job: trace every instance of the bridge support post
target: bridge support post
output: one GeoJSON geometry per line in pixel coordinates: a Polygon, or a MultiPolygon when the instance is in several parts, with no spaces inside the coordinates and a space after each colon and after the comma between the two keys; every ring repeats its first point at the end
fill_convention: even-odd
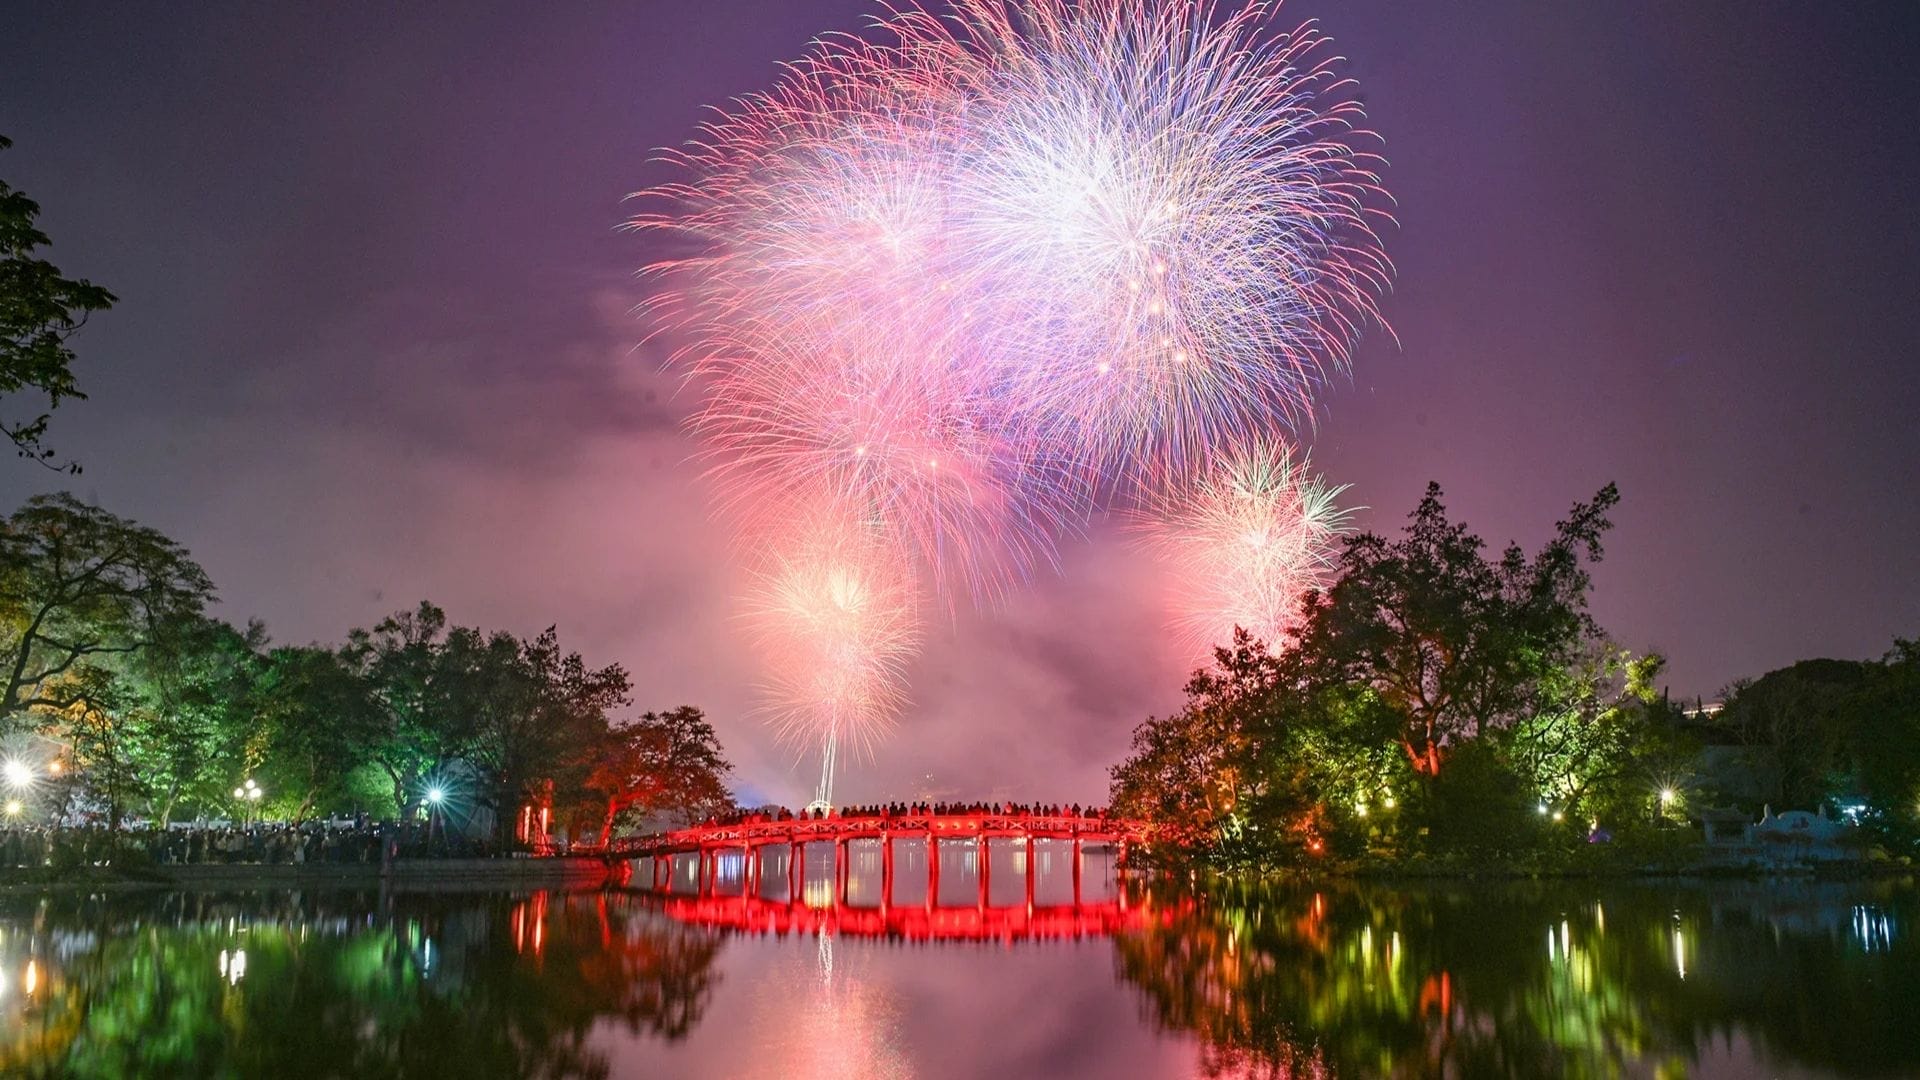
{"type": "Polygon", "coordinates": [[[742,892],[744,897],[755,897],[758,892],[759,870],[757,849],[749,841],[743,844],[743,879],[742,892]]]}
{"type": "Polygon", "coordinates": [[[789,844],[788,863],[789,904],[798,904],[802,899],[802,886],[804,873],[805,845],[797,840],[789,844]]]}
{"type": "Polygon", "coordinates": [[[978,906],[983,911],[988,907],[990,894],[990,840],[984,830],[978,836],[977,847],[978,906]]]}
{"type": "Polygon", "coordinates": [[[891,835],[883,831],[881,839],[882,847],[882,889],[880,901],[881,910],[885,912],[891,905],[891,896],[894,876],[893,843],[891,835]]]}
{"type": "Polygon", "coordinates": [[[847,903],[847,883],[850,876],[850,848],[847,840],[843,838],[835,840],[835,904],[843,906],[847,903]]]}
{"type": "Polygon", "coordinates": [[[1030,831],[1025,838],[1025,898],[1027,907],[1031,910],[1034,904],[1035,896],[1035,885],[1037,870],[1035,842],[1030,831]]]}
{"type": "Polygon", "coordinates": [[[1077,837],[1072,840],[1072,870],[1073,902],[1076,907],[1080,906],[1082,893],[1082,866],[1083,854],[1082,841],[1077,837]]]}
{"type": "Polygon", "coordinates": [[[937,907],[940,876],[940,856],[939,841],[930,824],[927,843],[929,870],[926,903],[929,914],[937,907]]]}

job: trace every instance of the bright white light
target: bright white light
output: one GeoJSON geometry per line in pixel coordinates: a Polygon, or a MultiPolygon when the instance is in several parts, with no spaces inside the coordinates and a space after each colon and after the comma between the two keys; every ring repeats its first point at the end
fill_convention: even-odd
{"type": "Polygon", "coordinates": [[[429,802],[437,804],[441,802],[444,797],[444,793],[442,789],[438,787],[428,789],[427,798],[429,802]]]}
{"type": "Polygon", "coordinates": [[[18,815],[23,810],[23,805],[19,799],[13,799],[6,802],[5,807],[5,813],[10,816],[18,815]]]}
{"type": "Polygon", "coordinates": [[[33,776],[33,770],[28,764],[17,759],[8,759],[4,765],[4,776],[7,783],[14,787],[22,787],[32,782],[33,776]]]}
{"type": "Polygon", "coordinates": [[[1670,804],[1676,799],[1677,795],[1673,788],[1662,788],[1659,794],[1660,799],[1663,804],[1670,804]]]}

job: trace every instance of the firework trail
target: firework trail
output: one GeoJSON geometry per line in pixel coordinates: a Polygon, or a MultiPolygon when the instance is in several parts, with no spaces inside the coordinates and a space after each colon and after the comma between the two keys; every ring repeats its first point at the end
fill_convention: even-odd
{"type": "Polygon", "coordinates": [[[816,802],[830,802],[832,778],[841,747],[865,751],[906,703],[904,667],[919,651],[921,634],[913,570],[885,538],[830,509],[815,509],[810,515],[796,514],[797,529],[779,540],[757,569],[747,611],[757,638],[772,661],[769,717],[782,738],[797,744],[819,746],[823,764],[816,802]]]}
{"type": "Polygon", "coordinates": [[[1340,538],[1347,533],[1351,510],[1336,505],[1346,486],[1331,486],[1311,471],[1306,456],[1296,458],[1284,442],[1260,442],[1223,454],[1216,466],[1186,489],[1165,499],[1138,527],[1146,546],[1173,571],[1178,630],[1191,645],[1203,650],[1230,640],[1236,626],[1277,648],[1293,638],[1304,594],[1328,585],[1340,538]]]}
{"type": "MultiPolygon", "coordinates": [[[[702,399],[692,423],[760,580],[753,618],[776,670],[778,723],[817,736],[827,756],[869,737],[905,703],[900,669],[918,646],[922,596],[946,608],[995,600],[1056,561],[1057,545],[1104,507],[1179,509],[1219,498],[1220,473],[1250,466],[1241,449],[1303,426],[1323,379],[1344,367],[1391,274],[1375,229],[1387,203],[1359,104],[1315,28],[1274,29],[1275,4],[1255,0],[1227,14],[1207,0],[955,0],[941,9],[888,8],[868,35],[825,38],[769,91],[736,101],[675,158],[686,179],[646,191],[634,227],[659,233],[672,254],[647,266],[649,319],[702,399]],[[860,618],[817,619],[839,571],[860,581],[860,618]],[[808,529],[850,544],[851,558],[808,537],[808,529]]],[[[1242,575],[1266,627],[1280,563],[1242,575]]]]}

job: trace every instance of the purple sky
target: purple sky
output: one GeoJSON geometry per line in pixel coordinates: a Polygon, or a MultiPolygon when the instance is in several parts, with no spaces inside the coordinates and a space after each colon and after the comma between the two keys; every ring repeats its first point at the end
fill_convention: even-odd
{"type": "MultiPolygon", "coordinates": [[[[705,106],[761,87],[818,32],[858,29],[873,7],[858,0],[571,6],[564,21],[529,8],[225,7],[30,5],[9,12],[0,42],[0,175],[42,201],[58,264],[114,289],[122,302],[79,338],[86,401],[57,414],[56,445],[85,461],[77,491],[184,540],[220,584],[226,616],[264,618],[280,641],[328,640],[428,596],[458,620],[531,633],[551,622],[593,661],[626,663],[644,706],[699,703],[713,715],[750,796],[802,801],[812,778],[747,715],[757,674],[730,618],[731,583],[672,393],[628,312],[645,241],[617,231],[624,194],[661,177],[649,151],[687,138],[705,106]]],[[[1386,239],[1401,275],[1384,308],[1402,344],[1371,338],[1322,410],[1314,460],[1369,507],[1362,524],[1395,530],[1429,478],[1489,541],[1537,544],[1566,506],[1613,479],[1625,496],[1597,583],[1597,615],[1622,644],[1668,652],[1674,693],[1690,695],[1812,655],[1873,656],[1920,619],[1920,226],[1913,194],[1920,165],[1920,9],[1905,3],[1314,3],[1289,3],[1283,18],[1318,17],[1347,57],[1386,143],[1402,227],[1386,239]]],[[[874,761],[850,769],[838,794],[853,801],[919,792],[1095,801],[1137,720],[1176,704],[1184,660],[1160,644],[1164,616],[1152,570],[1102,527],[1025,596],[935,634],[915,676],[916,706],[874,761]]],[[[22,463],[0,469],[0,503],[62,482],[22,463]]]]}

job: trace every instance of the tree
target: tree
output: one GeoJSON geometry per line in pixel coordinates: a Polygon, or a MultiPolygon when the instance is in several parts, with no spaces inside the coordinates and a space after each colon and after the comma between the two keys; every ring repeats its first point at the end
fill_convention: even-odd
{"type": "Polygon", "coordinates": [[[1400,540],[1368,533],[1347,540],[1334,587],[1305,601],[1298,651],[1308,668],[1302,674],[1308,686],[1365,685],[1398,720],[1398,742],[1416,774],[1437,775],[1448,743],[1510,721],[1526,703],[1532,683],[1571,662],[1595,631],[1585,606],[1590,583],[1585,564],[1601,559],[1601,537],[1610,526],[1607,515],[1619,498],[1610,484],[1556,525],[1556,536],[1530,561],[1517,545],[1510,545],[1495,564],[1483,558],[1484,541],[1447,517],[1439,486],[1431,483],[1400,540]]]}
{"type": "Polygon", "coordinates": [[[467,752],[473,742],[472,686],[464,680],[472,672],[461,665],[459,652],[448,652],[446,613],[425,600],[415,610],[398,612],[384,619],[371,630],[353,629],[343,654],[354,671],[365,681],[379,721],[369,745],[370,755],[392,782],[395,805],[405,807],[418,795],[424,780],[467,752]]]}
{"type": "Polygon", "coordinates": [[[1194,671],[1185,689],[1188,701],[1180,711],[1163,718],[1149,718],[1134,731],[1129,757],[1111,770],[1110,802],[1116,813],[1156,821],[1166,842],[1189,853],[1220,853],[1242,837],[1241,802],[1266,794],[1249,762],[1255,756],[1251,741],[1258,712],[1269,707],[1278,679],[1274,656],[1243,629],[1236,629],[1232,645],[1215,649],[1215,665],[1194,671]]]}
{"type": "Polygon", "coordinates": [[[1726,696],[1726,705],[1718,720],[1735,734],[1761,771],[1773,777],[1772,801],[1780,809],[1815,807],[1829,794],[1838,773],[1846,770],[1845,750],[1850,741],[1848,700],[1868,684],[1873,664],[1831,659],[1806,660],[1768,673],[1757,680],[1736,682],[1726,696]]]}
{"type": "Polygon", "coordinates": [[[600,843],[605,845],[622,813],[645,819],[660,814],[674,815],[683,823],[730,808],[733,801],[723,782],[731,767],[722,755],[717,735],[698,707],[683,706],[661,713],[645,712],[636,720],[611,728],[599,745],[591,748],[593,764],[585,788],[599,796],[605,809],[600,822],[600,843]]]}
{"type": "Polygon", "coordinates": [[[1531,796],[1577,821],[1602,820],[1617,826],[1638,818],[1638,811],[1649,808],[1664,787],[1679,781],[1697,749],[1680,735],[1674,711],[1660,696],[1655,683],[1665,666],[1664,656],[1597,647],[1570,667],[1550,673],[1536,683],[1533,702],[1499,739],[1531,796]]]}
{"type": "MultiPolygon", "coordinates": [[[[65,398],[84,399],[70,370],[74,355],[68,343],[92,312],[107,310],[116,300],[110,292],[87,281],[65,278],[56,266],[35,256],[35,251],[51,242],[34,224],[41,208],[31,199],[0,180],[0,397],[30,390],[46,394],[48,411],[28,420],[0,420],[0,428],[24,458],[49,465],[55,452],[41,444],[53,409],[65,398]]],[[[10,140],[0,136],[0,151],[12,146],[10,140]]],[[[70,464],[67,470],[78,473],[78,465],[70,464]]]]}
{"type": "Polygon", "coordinates": [[[1850,719],[1845,728],[1853,765],[1853,777],[1872,812],[1871,820],[1887,841],[1908,851],[1920,850],[1920,640],[1898,639],[1880,664],[1869,665],[1868,679],[1848,698],[1845,707],[1850,719]]]}
{"type": "Polygon", "coordinates": [[[213,595],[213,585],[185,549],[162,534],[60,493],[33,497],[0,526],[0,662],[5,668],[4,697],[0,697],[0,728],[17,729],[29,708],[61,710],[76,702],[87,681],[67,678],[81,667],[136,653],[152,644],[161,628],[176,620],[196,617],[213,595]]]}
{"type": "Polygon", "coordinates": [[[345,656],[322,645],[277,648],[267,655],[254,694],[259,723],[257,738],[248,746],[247,771],[263,773],[268,788],[298,821],[343,789],[352,773],[368,760],[382,731],[382,717],[366,685],[345,656]]]}
{"type": "Polygon", "coordinates": [[[109,670],[93,665],[80,665],[59,676],[59,707],[39,706],[40,713],[55,717],[58,732],[71,746],[75,765],[85,776],[88,788],[107,805],[109,830],[117,830],[127,808],[145,798],[149,790],[145,776],[137,766],[132,748],[137,725],[129,720],[130,708],[124,685],[109,670]]]}
{"type": "Polygon", "coordinates": [[[222,805],[235,777],[247,768],[246,751],[256,728],[256,684],[263,674],[266,631],[257,621],[240,630],[220,620],[186,614],[157,626],[152,646],[125,659],[117,675],[125,686],[129,753],[148,788],[152,815],[164,826],[182,804],[203,809],[222,805]]]}
{"type": "Polygon", "coordinates": [[[495,809],[496,833],[503,842],[512,832],[515,808],[532,793],[534,784],[551,781],[558,792],[582,792],[594,768],[592,752],[608,743],[609,712],[629,703],[630,678],[618,663],[594,670],[576,653],[562,653],[555,628],[550,626],[534,640],[522,643],[505,634],[497,634],[482,644],[476,631],[469,639],[457,634],[449,641],[460,642],[480,661],[469,685],[483,696],[471,706],[476,719],[472,757],[493,779],[486,801],[495,809]]]}

